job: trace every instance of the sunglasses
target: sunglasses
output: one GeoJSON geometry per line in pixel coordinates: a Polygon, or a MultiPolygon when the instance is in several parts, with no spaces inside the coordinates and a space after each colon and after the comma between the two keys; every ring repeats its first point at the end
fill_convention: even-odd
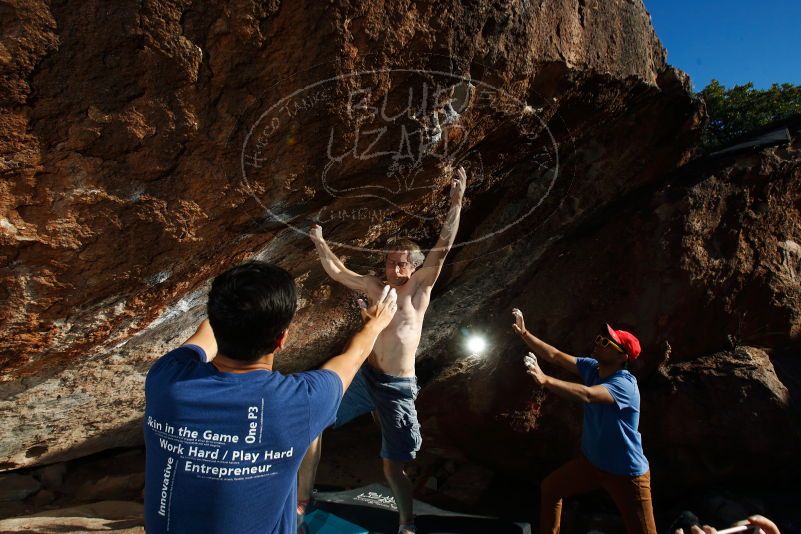
{"type": "Polygon", "coordinates": [[[611,346],[618,351],[624,354],[627,354],[625,350],[613,341],[605,336],[599,335],[595,338],[595,344],[604,347],[611,346]]]}

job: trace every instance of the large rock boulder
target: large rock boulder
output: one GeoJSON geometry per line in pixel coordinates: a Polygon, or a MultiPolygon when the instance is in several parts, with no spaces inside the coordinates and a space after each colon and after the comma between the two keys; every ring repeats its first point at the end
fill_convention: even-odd
{"type": "Polygon", "coordinates": [[[54,534],[68,532],[75,534],[87,534],[97,532],[113,532],[119,534],[144,534],[143,521],[143,507],[141,503],[121,501],[101,501],[95,503],[48,511],[14,518],[0,519],[0,528],[3,533],[10,533],[54,534]]]}
{"type": "MultiPolygon", "coordinates": [[[[468,165],[471,176],[460,234],[437,293],[420,354],[430,356],[430,374],[456,359],[442,349],[465,319],[493,311],[500,295],[527,294],[540,259],[573,246],[560,241],[616,199],[659,179],[690,156],[703,117],[699,104],[690,96],[687,77],[669,67],[641,0],[439,3],[258,2],[247,0],[223,5],[157,0],[146,2],[59,4],[37,1],[8,3],[2,12],[0,128],[0,247],[3,306],[0,310],[0,470],[53,462],[139,441],[143,376],[152,361],[190,335],[201,316],[209,279],[231,265],[254,256],[279,263],[296,275],[302,297],[291,345],[277,364],[284,372],[311,367],[337,350],[358,318],[350,293],[327,280],[303,231],[317,218],[353,268],[370,270],[388,238],[404,233],[431,247],[446,209],[449,172],[456,164],[468,165]]],[[[565,294],[552,300],[555,310],[573,297],[565,294]]]]}
{"type": "Polygon", "coordinates": [[[720,484],[750,481],[760,484],[771,479],[777,484],[797,479],[800,469],[795,459],[801,444],[801,426],[792,404],[790,391],[782,382],[768,354],[763,350],[745,346],[662,367],[658,374],[647,381],[643,405],[644,418],[642,428],[659,481],[671,486],[674,491],[683,491],[690,487],[706,487],[712,482],[720,484]]]}
{"type": "MultiPolygon", "coordinates": [[[[801,298],[799,241],[801,188],[800,121],[789,122],[793,140],[789,145],[701,160],[671,177],[663,187],[649,188],[624,196],[539,256],[509,288],[498,288],[494,297],[473,308],[474,294],[490,290],[491,282],[481,285],[480,266],[467,267],[460,277],[475,282],[448,289],[434,304],[433,320],[445,322],[446,309],[460,309],[461,315],[451,321],[471,331],[489,332],[491,350],[481,357],[466,357],[458,335],[431,342],[421,367],[429,366],[432,382],[418,399],[432,447],[535,479],[577,452],[581,409],[534,386],[524,372],[522,357],[526,349],[511,329],[513,305],[525,311],[527,329],[571,354],[586,355],[598,330],[606,322],[632,329],[642,339],[643,355],[631,368],[639,378],[643,401],[641,424],[647,454],[653,459],[655,477],[663,487],[741,480],[788,481],[799,475],[799,464],[794,459],[801,444],[797,399],[801,367],[798,363],[801,298]],[[742,461],[759,455],[759,462],[742,461]],[[443,365],[451,355],[453,364],[443,365]]],[[[525,263],[526,245],[507,264],[525,263]]]]}

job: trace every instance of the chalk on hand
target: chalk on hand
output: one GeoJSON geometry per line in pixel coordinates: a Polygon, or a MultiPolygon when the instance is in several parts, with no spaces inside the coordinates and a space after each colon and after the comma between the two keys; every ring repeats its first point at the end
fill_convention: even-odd
{"type": "Polygon", "coordinates": [[[379,302],[384,300],[387,296],[390,290],[390,286],[389,285],[385,285],[383,288],[382,293],[379,299],[379,302]]]}
{"type": "Polygon", "coordinates": [[[366,303],[363,299],[359,298],[361,299],[357,299],[357,303],[360,309],[367,309],[368,307],[366,303]]]}
{"type": "Polygon", "coordinates": [[[522,317],[522,313],[519,309],[515,308],[513,308],[512,312],[514,316],[518,317],[522,317]]]}
{"type": "Polygon", "coordinates": [[[537,359],[535,355],[533,353],[529,352],[524,358],[524,362],[527,367],[530,367],[537,364],[537,359]]]}

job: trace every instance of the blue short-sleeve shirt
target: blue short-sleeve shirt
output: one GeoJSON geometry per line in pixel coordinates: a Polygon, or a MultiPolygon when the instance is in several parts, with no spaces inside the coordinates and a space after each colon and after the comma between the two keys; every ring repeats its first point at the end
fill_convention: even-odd
{"type": "Polygon", "coordinates": [[[628,370],[620,370],[601,380],[599,374],[599,362],[591,358],[577,358],[577,367],[585,386],[604,385],[614,399],[614,404],[598,403],[589,403],[584,405],[584,414],[581,445],[582,452],[592,464],[602,470],[613,474],[629,476],[639,476],[649,471],[649,465],[643,451],[641,435],[638,431],[640,408],[640,397],[636,379],[628,370]]]}
{"type": "Polygon", "coordinates": [[[342,396],[342,382],[335,373],[325,370],[286,375],[277,372],[259,371],[237,374],[220,372],[207,361],[203,349],[194,345],[183,345],[160,358],[148,372],[145,387],[146,407],[144,421],[146,452],[145,516],[147,533],[296,533],[297,470],[310,442],[333,422],[342,396]]]}

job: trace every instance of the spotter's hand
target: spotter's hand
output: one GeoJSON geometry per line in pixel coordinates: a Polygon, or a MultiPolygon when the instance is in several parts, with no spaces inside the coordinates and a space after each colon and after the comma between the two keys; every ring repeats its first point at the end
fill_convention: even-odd
{"type": "Polygon", "coordinates": [[[528,374],[540,385],[544,385],[547,379],[547,377],[543,371],[539,367],[536,357],[533,353],[530,352],[525,356],[524,361],[528,374]]]}
{"type": "Polygon", "coordinates": [[[518,334],[522,335],[526,333],[524,318],[522,312],[517,308],[513,308],[512,313],[516,323],[513,324],[513,328],[518,334]]]}
{"type": "Polygon", "coordinates": [[[363,320],[376,323],[378,327],[382,330],[388,326],[397,311],[397,293],[394,288],[390,289],[390,286],[385,285],[381,295],[373,306],[361,310],[363,320]]]}

